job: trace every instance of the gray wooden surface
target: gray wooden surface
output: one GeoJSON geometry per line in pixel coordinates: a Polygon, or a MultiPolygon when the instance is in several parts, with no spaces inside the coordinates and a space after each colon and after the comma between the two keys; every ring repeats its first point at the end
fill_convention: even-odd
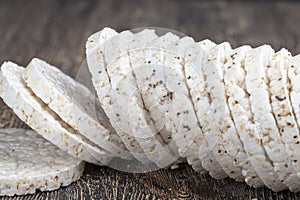
{"type": "MultiPolygon", "coordinates": [[[[271,45],[277,50],[283,47],[287,48],[294,54],[300,53],[300,2],[294,1],[216,1],[176,0],[147,0],[123,1],[114,0],[64,1],[54,0],[50,1],[0,0],[0,62],[7,60],[14,61],[21,65],[25,65],[34,57],[42,58],[55,65],[60,66],[63,71],[74,77],[85,56],[85,42],[90,34],[106,26],[112,27],[119,30],[150,26],[164,27],[177,30],[193,37],[198,40],[209,38],[216,42],[229,41],[233,47],[245,44],[256,46],[266,43],[271,45]]],[[[200,175],[194,172],[190,167],[185,165],[176,170],[164,170],[143,174],[132,174],[119,172],[108,168],[88,165],[84,178],[68,187],[53,192],[39,193],[23,197],[3,198],[1,199],[173,199],[265,199],[297,199],[300,195],[287,191],[275,193],[265,188],[253,189],[242,183],[237,183],[229,179],[218,181],[214,180],[207,175],[200,175]]],[[[26,127],[1,100],[0,105],[0,127],[26,127]]]]}

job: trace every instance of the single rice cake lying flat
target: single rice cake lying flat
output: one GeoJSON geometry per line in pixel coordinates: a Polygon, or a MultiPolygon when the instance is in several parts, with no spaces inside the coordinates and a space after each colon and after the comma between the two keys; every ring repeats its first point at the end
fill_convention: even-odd
{"type": "Polygon", "coordinates": [[[6,196],[30,194],[35,193],[36,190],[47,191],[55,190],[62,186],[66,186],[79,179],[83,173],[84,167],[84,163],[70,156],[66,153],[47,141],[32,130],[18,129],[11,128],[13,129],[0,129],[0,155],[1,159],[0,166],[0,196],[8,195],[6,196]]]}

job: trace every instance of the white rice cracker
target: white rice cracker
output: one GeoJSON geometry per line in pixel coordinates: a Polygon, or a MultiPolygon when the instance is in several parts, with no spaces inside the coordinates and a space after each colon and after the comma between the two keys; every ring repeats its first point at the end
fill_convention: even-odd
{"type": "Polygon", "coordinates": [[[107,65],[105,56],[106,46],[109,40],[119,34],[115,30],[108,28],[104,28],[103,30],[96,33],[91,36],[88,40],[86,46],[86,53],[88,66],[90,71],[92,75],[92,81],[96,91],[99,100],[103,109],[110,120],[111,124],[130,153],[138,160],[145,164],[150,163],[139,144],[132,135],[131,133],[129,134],[124,130],[130,130],[128,122],[121,126],[119,121],[123,118],[120,115],[121,113],[116,112],[115,107],[116,102],[113,101],[112,96],[112,89],[110,77],[107,71],[107,65]]]}
{"type": "Polygon", "coordinates": [[[212,147],[213,154],[220,165],[227,174],[230,177],[240,182],[245,180],[242,174],[242,168],[234,164],[237,161],[240,154],[243,154],[243,147],[238,137],[235,126],[232,119],[228,106],[227,101],[227,97],[225,93],[224,78],[224,65],[226,58],[226,52],[231,50],[229,43],[223,43],[218,45],[211,49],[210,54],[205,57],[203,67],[203,73],[206,77],[207,91],[210,95],[211,102],[212,116],[212,121],[211,128],[209,131],[210,140],[209,145],[216,145],[212,147]]]}
{"type": "Polygon", "coordinates": [[[1,159],[0,166],[0,196],[7,196],[31,194],[35,193],[36,190],[45,191],[49,191],[57,189],[62,186],[66,186],[77,180],[82,176],[84,168],[84,163],[79,160],[72,157],[41,137],[35,132],[31,130],[17,129],[14,128],[10,129],[0,129],[0,155],[1,159]]]}
{"type": "Polygon", "coordinates": [[[187,162],[196,170],[201,172],[205,172],[200,161],[198,151],[200,143],[203,139],[203,134],[198,120],[195,111],[191,95],[186,82],[187,77],[186,77],[184,69],[185,61],[185,51],[191,43],[195,43],[193,39],[189,37],[184,37],[165,46],[165,52],[164,71],[167,90],[171,95],[169,99],[171,106],[169,110],[166,114],[167,119],[166,128],[172,132],[172,134],[178,148],[179,155],[187,158],[187,162]]]}
{"type": "MultiPolygon", "coordinates": [[[[127,134],[132,136],[139,144],[146,157],[152,157],[144,161],[151,163],[151,159],[156,159],[154,153],[158,151],[157,146],[159,143],[156,138],[157,131],[155,126],[149,116],[147,111],[144,106],[142,98],[137,86],[132,69],[129,54],[129,43],[133,42],[135,37],[133,33],[129,31],[123,31],[109,41],[106,46],[105,57],[107,65],[107,72],[111,79],[112,91],[112,101],[114,102],[113,107],[115,113],[118,117],[118,126],[122,127],[127,134]]],[[[163,166],[159,165],[159,167],[167,167],[163,166]]],[[[156,164],[162,164],[161,162],[156,164]]]]}
{"type": "MultiPolygon", "coordinates": [[[[167,94],[167,90],[164,84],[165,83],[164,72],[163,73],[164,68],[163,64],[164,58],[163,49],[162,51],[161,46],[167,43],[169,38],[164,35],[159,37],[153,32],[154,36],[147,36],[154,39],[149,42],[141,41],[140,40],[141,44],[136,44],[138,43],[131,44],[131,48],[129,52],[131,61],[132,68],[135,76],[136,82],[143,99],[145,106],[149,111],[150,116],[153,120],[156,127],[159,131],[164,143],[169,144],[172,140],[172,134],[164,129],[165,115],[165,110],[164,105],[161,101],[162,97],[167,94]]],[[[142,32],[139,34],[143,34],[142,32]]]]}
{"type": "MultiPolygon", "coordinates": [[[[166,113],[168,112],[170,104],[169,98],[170,94],[166,87],[164,70],[165,70],[164,62],[165,58],[164,48],[172,42],[178,40],[178,37],[173,35],[169,33],[167,33],[146,44],[144,51],[144,59],[145,65],[141,67],[132,66],[134,67],[135,76],[137,84],[142,95],[145,106],[149,112],[150,115],[163,141],[172,151],[175,155],[176,158],[180,157],[178,153],[178,149],[172,137],[172,132],[166,129],[165,122],[166,124],[166,113]]],[[[174,159],[171,156],[170,159],[174,159]]]]}
{"type": "MultiPolygon", "coordinates": [[[[286,67],[288,71],[288,83],[290,95],[290,100],[292,107],[292,114],[295,118],[296,120],[296,124],[299,131],[300,123],[300,55],[296,55],[298,56],[288,58],[287,65],[286,67]]],[[[290,144],[289,150],[293,152],[293,156],[292,156],[294,167],[297,172],[297,173],[300,178],[300,168],[299,161],[300,163],[299,139],[300,139],[299,135],[295,132],[291,133],[287,132],[282,139],[285,142],[290,144]]],[[[284,133],[286,132],[285,130],[284,133]]]]}
{"type": "Polygon", "coordinates": [[[287,74],[287,71],[291,54],[287,50],[283,49],[274,55],[269,66],[268,66],[267,70],[270,81],[269,84],[271,99],[271,104],[274,115],[279,129],[279,133],[281,137],[282,142],[286,148],[286,154],[281,155],[286,157],[284,158],[285,168],[284,170],[277,172],[281,180],[284,180],[284,183],[288,186],[291,191],[300,191],[300,179],[297,175],[295,170],[299,164],[293,160],[297,160],[295,155],[299,154],[299,141],[299,131],[293,111],[290,100],[289,92],[288,88],[289,82],[287,74]],[[293,137],[296,136],[296,139],[293,137]]]}
{"type": "MultiPolygon", "coordinates": [[[[146,29],[140,32],[139,32],[134,35],[134,40],[128,43],[130,61],[135,82],[138,89],[135,94],[140,94],[144,105],[147,110],[142,118],[146,118],[145,122],[149,122],[155,125],[155,129],[154,135],[149,137],[146,142],[150,145],[152,144],[155,151],[151,152],[147,152],[148,150],[144,148],[144,152],[148,155],[149,159],[161,167],[165,167],[170,165],[176,161],[180,156],[171,151],[170,145],[163,140],[164,137],[160,131],[162,129],[156,124],[157,120],[160,122],[164,120],[160,116],[165,114],[157,109],[152,110],[155,107],[161,105],[159,100],[162,96],[157,96],[156,89],[160,92],[163,91],[164,83],[162,64],[158,64],[156,61],[160,54],[159,49],[152,49],[154,48],[153,44],[157,44],[158,39],[162,44],[165,38],[164,36],[158,38],[154,30],[146,29]]],[[[131,120],[137,120],[141,118],[140,113],[134,112],[130,112],[129,115],[131,120]]],[[[140,132],[140,134],[146,135],[147,133],[140,132]]],[[[148,131],[146,128],[144,131],[148,131]]]]}
{"type": "Polygon", "coordinates": [[[252,115],[250,107],[249,96],[247,95],[245,81],[244,61],[246,54],[251,48],[250,46],[242,46],[238,48],[226,52],[226,57],[227,61],[224,67],[224,78],[225,88],[227,99],[228,104],[232,118],[235,124],[236,130],[238,137],[243,143],[244,148],[240,152],[234,161],[234,164],[242,168],[242,173],[245,178],[245,181],[247,184],[256,188],[264,186],[264,184],[257,174],[254,167],[252,166],[250,156],[252,156],[251,152],[244,146],[254,146],[252,147],[260,146],[257,148],[263,149],[263,146],[259,143],[258,145],[255,141],[251,140],[251,135],[253,135],[253,131],[251,127],[253,124],[251,121],[252,115]]]}
{"type": "Polygon", "coordinates": [[[101,151],[78,133],[67,124],[62,121],[52,110],[37,97],[34,94],[26,85],[21,75],[24,73],[24,68],[10,62],[6,62],[1,66],[0,81],[0,95],[5,103],[16,113],[18,117],[45,138],[63,150],[68,152],[70,155],[95,164],[104,164],[108,163],[110,159],[103,157],[100,162],[94,158],[94,154],[98,156],[106,153],[101,151]]]}
{"type": "MultiPolygon", "coordinates": [[[[280,191],[287,188],[287,187],[279,177],[277,172],[281,167],[283,171],[284,164],[286,156],[286,150],[282,143],[272,111],[269,92],[267,76],[265,72],[274,53],[274,50],[270,46],[264,45],[263,46],[253,49],[247,52],[245,60],[246,82],[246,87],[250,97],[250,103],[254,121],[259,138],[256,138],[258,145],[261,141],[266,153],[266,154],[259,148],[255,149],[251,148],[254,152],[255,158],[251,158],[252,164],[255,168],[257,173],[266,186],[275,191],[280,191]]],[[[249,148],[245,144],[245,149],[249,148]]],[[[255,138],[258,136],[253,134],[255,138]]]]}
{"type": "MultiPolygon", "coordinates": [[[[27,84],[35,94],[55,112],[67,123],[81,134],[101,147],[105,149],[104,152],[107,151],[107,156],[112,157],[119,157],[129,159],[132,157],[129,153],[117,134],[115,132],[104,113],[100,113],[96,115],[95,107],[99,105],[94,102],[93,95],[85,86],[79,83],[55,67],[39,59],[33,59],[29,64],[26,69],[23,77],[27,84]]],[[[98,108],[96,112],[101,112],[98,108]]]]}
{"type": "MultiPolygon", "coordinates": [[[[209,94],[206,90],[206,86],[205,77],[202,71],[203,65],[203,60],[206,54],[208,54],[211,48],[212,48],[216,45],[214,43],[208,40],[203,40],[203,41],[190,45],[187,49],[185,53],[185,61],[184,68],[185,72],[186,80],[192,99],[193,103],[204,137],[209,137],[208,134],[211,127],[212,118],[211,113],[209,94]]],[[[211,151],[212,147],[207,143],[206,138],[199,143],[198,157],[200,158],[203,168],[208,171],[211,176],[217,179],[221,179],[227,177],[227,175],[219,164],[214,156],[211,151]]]]}

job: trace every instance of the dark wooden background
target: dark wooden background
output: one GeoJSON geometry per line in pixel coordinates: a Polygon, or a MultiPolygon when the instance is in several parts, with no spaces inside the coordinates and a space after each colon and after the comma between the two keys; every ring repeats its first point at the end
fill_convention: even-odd
{"type": "MultiPolygon", "coordinates": [[[[129,1],[115,0],[65,1],[53,0],[49,1],[7,0],[0,0],[0,62],[10,60],[24,66],[35,56],[42,58],[55,65],[60,66],[63,71],[73,76],[85,57],[85,43],[89,35],[106,26],[112,27],[120,31],[139,27],[154,26],[163,27],[178,30],[199,40],[209,38],[216,42],[229,41],[235,47],[244,44],[249,44],[256,46],[266,43],[271,45],[277,50],[283,47],[287,48],[294,54],[300,53],[300,2],[294,1],[218,1],[174,0],[139,0],[129,1]]],[[[242,183],[237,183],[229,179],[218,181],[214,180],[207,175],[200,175],[196,173],[188,166],[183,166],[176,170],[164,170],[143,174],[132,174],[119,172],[108,168],[88,165],[84,177],[79,181],[68,187],[52,192],[42,193],[22,197],[6,198],[2,199],[181,199],[297,199],[300,195],[287,191],[275,193],[265,188],[253,189],[242,183]]],[[[0,127],[26,127],[1,100],[0,105],[0,127]]]]}

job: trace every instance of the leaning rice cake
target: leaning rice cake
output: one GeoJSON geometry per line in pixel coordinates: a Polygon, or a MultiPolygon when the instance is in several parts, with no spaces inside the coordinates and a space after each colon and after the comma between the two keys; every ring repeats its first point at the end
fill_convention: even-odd
{"type": "MultiPolygon", "coordinates": [[[[158,119],[155,117],[165,113],[152,113],[158,110],[152,110],[154,104],[158,105],[157,104],[158,102],[155,97],[154,93],[154,89],[157,91],[162,86],[158,83],[164,79],[161,79],[158,80],[156,75],[162,76],[163,74],[159,72],[162,66],[154,63],[156,62],[150,62],[156,58],[156,57],[151,54],[146,54],[146,52],[149,53],[149,51],[154,50],[154,55],[156,50],[151,48],[153,44],[159,38],[153,30],[146,29],[135,34],[134,35],[134,40],[129,43],[129,56],[133,74],[137,89],[136,93],[140,93],[143,104],[147,111],[143,117],[147,119],[146,121],[150,121],[154,126],[154,134],[148,138],[147,145],[153,144],[152,147],[156,150],[147,153],[147,149],[144,148],[144,151],[149,158],[160,167],[165,167],[170,165],[176,161],[179,156],[170,149],[170,145],[165,142],[161,132],[160,133],[161,127],[157,126],[156,120],[158,119]],[[153,73],[154,70],[157,73],[153,73]],[[155,85],[157,87],[152,87],[155,85]]],[[[132,111],[130,114],[131,119],[139,119],[140,117],[137,112],[132,111]]],[[[164,121],[161,117],[158,121],[164,121]]]]}
{"type": "Polygon", "coordinates": [[[95,164],[103,164],[108,163],[110,159],[108,160],[103,159],[103,163],[96,160],[93,155],[101,154],[101,151],[88,141],[81,137],[80,134],[73,129],[67,124],[62,121],[51,109],[32,93],[32,92],[27,86],[22,78],[25,69],[11,62],[6,62],[1,66],[0,81],[0,95],[4,101],[17,115],[23,121],[45,138],[63,150],[68,152],[70,155],[95,164]]]}
{"type": "Polygon", "coordinates": [[[119,125],[121,119],[119,115],[115,112],[114,107],[115,102],[112,99],[112,87],[110,77],[107,71],[107,65],[105,56],[106,46],[109,40],[119,34],[115,30],[108,28],[104,28],[103,30],[96,33],[91,36],[88,40],[86,46],[86,54],[88,66],[90,71],[92,75],[92,81],[96,91],[97,95],[102,107],[109,119],[111,124],[130,153],[138,160],[147,164],[148,160],[142,149],[138,143],[133,136],[127,133],[123,128],[129,129],[128,124],[124,124],[123,127],[119,125]]]}
{"type": "MultiPolygon", "coordinates": [[[[277,156],[273,148],[272,150],[270,146],[271,144],[274,148],[278,147],[282,147],[281,141],[278,138],[278,130],[272,113],[269,96],[269,89],[267,85],[267,78],[265,72],[270,60],[274,53],[274,50],[270,47],[265,45],[260,47],[253,49],[247,52],[245,60],[246,82],[246,89],[250,96],[250,100],[251,110],[253,114],[253,118],[256,129],[259,137],[257,143],[262,142],[264,149],[265,153],[260,150],[260,154],[255,156],[255,160],[253,160],[252,164],[255,168],[257,173],[265,184],[268,187],[275,191],[279,191],[287,188],[285,184],[282,183],[277,174],[274,168],[273,162],[277,160],[272,160],[273,156],[277,156]]],[[[283,151],[283,149],[279,149],[279,153],[283,151]]]]}
{"type": "Polygon", "coordinates": [[[228,104],[236,129],[239,138],[243,144],[243,149],[235,159],[234,164],[242,168],[242,173],[245,178],[245,181],[247,184],[256,188],[260,187],[264,185],[263,181],[260,179],[253,166],[251,162],[251,156],[253,156],[250,149],[249,151],[247,146],[252,146],[263,150],[263,147],[261,143],[256,143],[256,141],[251,140],[253,134],[255,134],[251,127],[254,124],[251,122],[252,114],[250,107],[249,97],[246,91],[245,80],[244,61],[246,54],[251,48],[250,46],[243,46],[226,52],[227,61],[224,67],[224,77],[225,89],[228,100],[228,104]]]}
{"type": "MultiPolygon", "coordinates": [[[[100,112],[96,114],[95,106],[99,105],[93,99],[92,93],[84,86],[74,80],[55,67],[37,58],[31,61],[26,68],[23,77],[25,81],[35,94],[55,112],[60,116],[60,118],[70,125],[74,129],[79,131],[79,133],[95,143],[103,152],[107,152],[107,157],[118,157],[130,159],[132,157],[128,152],[110,124],[106,116],[100,116],[105,114],[100,112]]],[[[104,157],[106,155],[102,154],[98,158],[104,157]]]]}

